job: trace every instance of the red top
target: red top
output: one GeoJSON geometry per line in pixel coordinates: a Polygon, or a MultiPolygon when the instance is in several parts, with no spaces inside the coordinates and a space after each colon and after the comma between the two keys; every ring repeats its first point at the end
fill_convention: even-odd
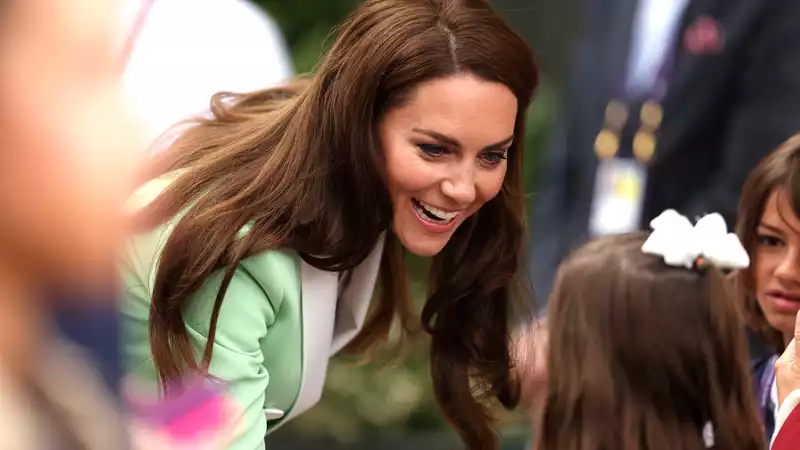
{"type": "Polygon", "coordinates": [[[783,425],[779,430],[774,440],[771,450],[795,450],[800,448],[800,407],[796,407],[787,418],[783,425]]]}

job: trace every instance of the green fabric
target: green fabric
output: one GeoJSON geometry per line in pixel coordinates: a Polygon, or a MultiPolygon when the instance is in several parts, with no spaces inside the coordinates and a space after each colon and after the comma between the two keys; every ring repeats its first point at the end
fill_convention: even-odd
{"type": "MultiPolygon", "coordinates": [[[[297,397],[302,377],[302,324],[300,259],[295,252],[282,250],[265,252],[243,260],[230,283],[219,315],[210,370],[211,375],[229,383],[231,393],[241,410],[243,419],[242,432],[229,448],[236,450],[264,449],[268,425],[262,409],[274,408],[289,412],[297,397]]],[[[155,278],[155,269],[160,252],[177,219],[129,241],[121,266],[125,290],[121,306],[123,318],[123,349],[126,372],[155,389],[157,382],[156,371],[151,359],[148,322],[150,299],[155,278]]],[[[191,341],[199,358],[207,341],[212,308],[222,275],[221,271],[210,278],[184,309],[184,318],[191,341]]],[[[151,201],[170,183],[170,177],[151,182],[138,191],[130,206],[134,208],[143,206],[151,201]]]]}

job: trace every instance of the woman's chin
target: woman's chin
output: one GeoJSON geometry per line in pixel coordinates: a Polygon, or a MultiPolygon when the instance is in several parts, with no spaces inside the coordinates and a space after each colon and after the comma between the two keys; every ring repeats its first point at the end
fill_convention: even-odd
{"type": "Polygon", "coordinates": [[[403,242],[401,239],[401,242],[406,249],[411,253],[417,256],[422,257],[432,257],[436,255],[441,252],[445,245],[433,245],[422,242],[403,242]]]}
{"type": "Polygon", "coordinates": [[[395,234],[406,250],[415,255],[421,257],[431,257],[436,255],[441,252],[449,240],[449,236],[433,236],[408,230],[399,230],[395,229],[395,234]]]}
{"type": "Polygon", "coordinates": [[[408,251],[414,255],[420,257],[432,257],[436,255],[441,252],[441,248],[434,250],[429,249],[425,248],[426,249],[420,249],[410,248],[407,246],[405,246],[408,251]]]}

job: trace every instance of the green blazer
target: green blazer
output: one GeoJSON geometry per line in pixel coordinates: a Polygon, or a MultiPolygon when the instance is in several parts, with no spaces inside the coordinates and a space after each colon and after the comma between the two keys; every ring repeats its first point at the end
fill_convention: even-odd
{"type": "MultiPolygon", "coordinates": [[[[210,370],[211,375],[229,383],[232,395],[243,413],[242,431],[229,448],[247,450],[265,448],[265,438],[268,433],[317,403],[321,396],[329,358],[349,342],[363,325],[374,289],[383,248],[382,237],[368,258],[353,271],[349,284],[339,296],[340,274],[319,270],[303,262],[297,253],[288,249],[268,251],[243,260],[228,288],[219,316],[210,370]]],[[[126,372],[153,389],[157,387],[157,377],[151,357],[148,326],[150,302],[159,254],[177,219],[147,233],[130,238],[122,260],[121,271],[125,288],[121,306],[123,321],[123,348],[126,372]]],[[[189,303],[183,314],[187,330],[199,357],[207,341],[210,317],[222,273],[218,273],[211,277],[189,303]]],[[[135,194],[130,203],[131,208],[140,208],[154,199],[175,177],[166,177],[148,183],[135,194]]]]}

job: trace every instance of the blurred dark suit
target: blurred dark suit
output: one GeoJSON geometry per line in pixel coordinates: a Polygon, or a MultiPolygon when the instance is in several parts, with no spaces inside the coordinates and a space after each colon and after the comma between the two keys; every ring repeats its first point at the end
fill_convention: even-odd
{"type": "Polygon", "coordinates": [[[115,394],[119,394],[122,372],[122,365],[120,349],[120,319],[114,292],[109,292],[108,299],[92,298],[94,299],[78,298],[86,296],[78,294],[71,294],[61,293],[58,299],[60,304],[74,305],[83,303],[97,305],[92,307],[62,307],[56,311],[56,322],[60,331],[65,337],[85,350],[88,356],[96,365],[95,369],[99,372],[108,389],[115,394]]]}
{"type": "MultiPolygon", "coordinates": [[[[800,0],[691,0],[682,14],[674,45],[674,64],[668,80],[668,91],[662,102],[664,114],[655,155],[648,169],[640,225],[644,230],[651,219],[667,208],[673,208],[691,218],[707,212],[720,212],[732,226],[740,190],[748,171],[763,157],[800,128],[800,0]],[[684,36],[687,28],[704,16],[718,24],[722,46],[718,52],[688,52],[684,36]]],[[[620,80],[624,80],[637,0],[587,0],[584,8],[585,18],[572,69],[563,117],[554,132],[549,150],[540,168],[539,185],[532,200],[531,272],[540,305],[547,300],[556,267],[570,249],[588,238],[588,225],[598,159],[593,150],[595,137],[603,126],[605,108],[620,80]]]]}

